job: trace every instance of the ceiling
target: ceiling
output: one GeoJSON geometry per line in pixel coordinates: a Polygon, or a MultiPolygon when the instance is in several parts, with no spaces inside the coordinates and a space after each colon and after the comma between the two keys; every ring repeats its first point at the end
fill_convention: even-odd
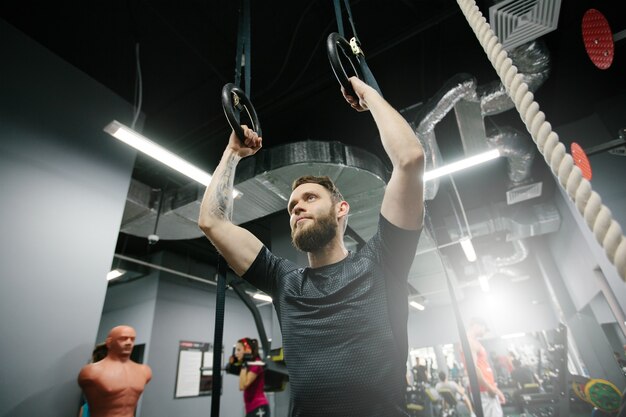
{"type": "MultiPolygon", "coordinates": [[[[142,134],[208,171],[215,169],[230,131],[221,107],[221,89],[225,83],[234,82],[239,1],[225,0],[170,2],[132,0],[100,2],[5,0],[0,5],[0,17],[132,104],[137,102],[136,88],[141,87],[142,134]],[[141,69],[141,84],[136,79],[138,61],[141,69]]],[[[332,0],[283,1],[251,2],[251,56],[246,64],[251,70],[250,96],[261,121],[265,149],[305,140],[336,141],[384,155],[376,129],[369,115],[355,112],[344,102],[326,56],[325,41],[329,33],[337,30],[332,0]]],[[[498,79],[455,0],[351,0],[354,23],[369,65],[386,99],[413,123],[421,104],[429,100],[451,77],[463,72],[472,75],[479,86],[498,79]]],[[[625,41],[616,43],[614,64],[604,71],[595,67],[586,54],[581,37],[581,18],[586,9],[597,8],[607,17],[615,34],[626,27],[626,15],[618,11],[619,2],[569,0],[561,2],[557,29],[541,37],[550,54],[550,76],[534,94],[553,128],[577,122],[600,112],[615,98],[624,97],[625,41]]],[[[506,165],[500,161],[457,178],[457,184],[466,212],[502,202],[507,185],[506,165]]],[[[141,256],[162,247],[197,258],[216,259],[216,252],[204,238],[160,242],[153,247],[143,238],[121,233],[117,252],[141,256]]],[[[140,155],[136,162],[132,178],[154,188],[183,187],[189,180],[140,155]]],[[[443,160],[457,159],[462,149],[453,116],[447,116],[436,129],[443,160]]],[[[449,183],[442,184],[442,194],[428,204],[435,229],[445,227],[444,217],[452,215],[449,183]]],[[[513,110],[485,118],[485,127],[508,126],[525,131],[517,113],[513,110]]],[[[539,155],[533,169],[534,180],[546,179],[542,196],[548,199],[552,191],[548,173],[539,155]]],[[[270,237],[266,219],[260,219],[244,224],[264,241],[270,237]]],[[[576,139],[586,148],[614,138],[600,135],[576,139]]],[[[492,1],[476,2],[486,17],[492,1]]],[[[489,239],[497,243],[506,237],[496,234],[489,239]]],[[[608,130],[613,131],[614,121],[606,121],[608,130]]],[[[131,123],[132,113],[122,122],[131,123]]],[[[560,138],[567,145],[573,139],[560,138]]]]}

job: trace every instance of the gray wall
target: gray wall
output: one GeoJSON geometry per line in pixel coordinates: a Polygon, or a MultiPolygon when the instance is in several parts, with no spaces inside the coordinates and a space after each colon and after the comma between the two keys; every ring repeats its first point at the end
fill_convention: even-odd
{"type": "MultiPolygon", "coordinates": [[[[148,275],[134,281],[117,285],[113,285],[108,288],[97,337],[97,342],[104,342],[110,330],[114,327],[120,325],[128,325],[134,328],[137,335],[135,345],[146,344],[146,349],[151,338],[158,286],[158,272],[152,270],[148,275]]],[[[144,363],[149,360],[147,348],[144,354],[144,363]]]]}
{"type": "Polygon", "coordinates": [[[0,346],[3,358],[0,368],[0,416],[72,416],[77,414],[80,392],[76,380],[79,370],[88,360],[95,340],[106,289],[106,274],[110,268],[135,156],[127,147],[110,138],[102,129],[111,119],[129,119],[133,110],[118,97],[0,20],[0,175],[0,227],[3,248],[0,263],[0,346]]]}
{"type": "MultiPolygon", "coordinates": [[[[541,260],[545,277],[554,287],[565,324],[569,327],[574,346],[570,348],[577,351],[584,365],[583,372],[588,372],[590,377],[607,379],[614,383],[621,391],[626,387],[626,379],[614,361],[612,347],[601,325],[610,321],[606,308],[599,309],[598,297],[604,298],[597,277],[603,275],[618,301],[617,308],[624,311],[626,300],[626,287],[619,277],[615,268],[606,257],[603,250],[585,224],[583,219],[565,193],[559,189],[554,197],[562,217],[562,225],[558,233],[550,235],[541,260]],[[603,273],[598,275],[596,269],[603,273]]],[[[612,322],[617,322],[614,316],[612,322]]]]}
{"type": "MultiPolygon", "coordinates": [[[[622,94],[596,104],[595,112],[586,118],[558,128],[557,132],[564,143],[577,142],[586,150],[588,146],[587,143],[598,142],[607,142],[618,139],[618,130],[624,128],[624,115],[626,115],[626,95],[622,94]]],[[[611,210],[615,220],[622,225],[622,229],[626,229],[626,185],[623,179],[626,175],[626,158],[605,151],[588,157],[592,168],[593,175],[591,180],[593,189],[601,195],[603,203],[611,210]]]]}

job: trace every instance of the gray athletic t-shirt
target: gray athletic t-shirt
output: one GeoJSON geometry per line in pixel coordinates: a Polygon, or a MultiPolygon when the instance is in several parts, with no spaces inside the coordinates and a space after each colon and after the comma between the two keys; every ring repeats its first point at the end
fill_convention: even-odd
{"type": "Polygon", "coordinates": [[[408,299],[407,275],[415,255],[419,232],[399,229],[380,216],[378,231],[362,249],[337,263],[318,268],[301,268],[289,260],[277,257],[264,247],[243,277],[253,285],[272,296],[281,327],[285,362],[289,372],[292,417],[406,416],[406,379],[408,299]]]}

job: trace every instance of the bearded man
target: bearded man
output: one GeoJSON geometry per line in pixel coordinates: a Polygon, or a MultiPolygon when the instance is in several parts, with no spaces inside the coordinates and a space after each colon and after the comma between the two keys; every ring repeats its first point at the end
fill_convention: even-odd
{"type": "Polygon", "coordinates": [[[301,268],[291,261],[274,255],[250,232],[231,223],[234,173],[239,160],[257,152],[262,147],[262,138],[245,126],[242,144],[233,133],[203,198],[198,225],[237,274],[271,296],[281,327],[285,362],[289,373],[291,416],[357,417],[408,416],[406,405],[406,382],[408,298],[407,276],[414,257],[423,221],[423,184],[424,152],[412,129],[403,117],[385,101],[378,92],[353,76],[350,80],[357,97],[350,96],[342,89],[345,98],[356,111],[369,110],[378,128],[383,146],[394,167],[383,198],[377,233],[357,252],[347,251],[343,239],[350,207],[329,177],[305,176],[294,181],[288,207],[293,245],[307,253],[309,267],[301,268]]]}

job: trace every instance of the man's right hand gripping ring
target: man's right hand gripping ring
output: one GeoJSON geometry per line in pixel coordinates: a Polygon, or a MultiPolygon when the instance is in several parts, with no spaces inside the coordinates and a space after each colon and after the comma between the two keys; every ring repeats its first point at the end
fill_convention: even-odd
{"type": "Polygon", "coordinates": [[[349,42],[338,33],[334,32],[327,37],[327,51],[329,60],[335,76],[348,95],[349,95],[358,100],[358,98],[350,82],[344,66],[342,62],[342,55],[349,63],[352,68],[353,72],[358,78],[363,79],[360,68],[360,64],[357,57],[353,52],[353,49],[349,42]]]}
{"type": "Polygon", "coordinates": [[[245,111],[252,124],[250,128],[256,132],[258,136],[262,136],[261,128],[258,116],[250,100],[243,90],[231,83],[226,83],[222,90],[222,106],[227,120],[230,126],[243,145],[245,138],[244,132],[241,126],[240,117],[241,111],[245,111]]]}

